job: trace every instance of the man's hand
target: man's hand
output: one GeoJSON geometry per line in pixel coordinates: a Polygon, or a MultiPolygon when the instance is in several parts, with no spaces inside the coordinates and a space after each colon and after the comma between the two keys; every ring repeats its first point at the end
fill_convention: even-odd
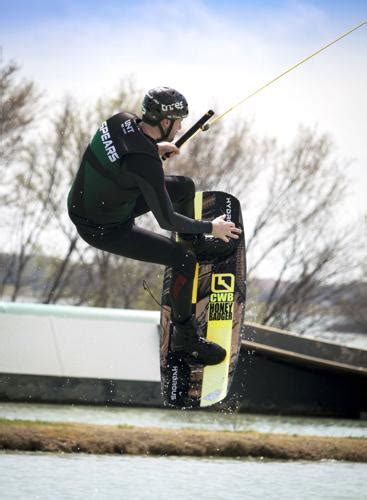
{"type": "Polygon", "coordinates": [[[212,221],[212,235],[217,238],[221,239],[226,242],[228,242],[232,239],[238,239],[242,231],[240,228],[236,228],[234,223],[229,221],[225,221],[226,215],[221,215],[212,221]]]}
{"type": "Polygon", "coordinates": [[[172,143],[163,141],[165,142],[163,142],[157,143],[159,154],[162,158],[164,155],[167,159],[173,155],[177,155],[181,153],[180,152],[179,148],[172,143]]]}

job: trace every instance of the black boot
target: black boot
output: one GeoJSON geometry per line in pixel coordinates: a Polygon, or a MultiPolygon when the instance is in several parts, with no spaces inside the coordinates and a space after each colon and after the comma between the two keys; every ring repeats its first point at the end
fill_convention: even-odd
{"type": "Polygon", "coordinates": [[[192,235],[180,234],[182,241],[189,242],[199,262],[203,263],[207,263],[226,259],[228,257],[236,250],[238,240],[232,239],[228,242],[226,242],[218,238],[203,235],[203,234],[192,235]]]}
{"type": "Polygon", "coordinates": [[[197,322],[193,316],[184,323],[173,322],[173,330],[171,338],[171,350],[177,354],[181,353],[186,357],[188,362],[193,362],[204,365],[216,365],[223,361],[226,355],[226,351],[220,346],[212,342],[206,340],[200,336],[200,329],[197,322]]]}

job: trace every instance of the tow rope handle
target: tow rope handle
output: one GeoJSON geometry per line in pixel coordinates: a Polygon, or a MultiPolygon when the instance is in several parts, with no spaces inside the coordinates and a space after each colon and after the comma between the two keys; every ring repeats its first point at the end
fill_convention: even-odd
{"type": "MultiPolygon", "coordinates": [[[[204,131],[208,129],[208,127],[205,127],[205,123],[214,115],[214,110],[209,110],[189,129],[173,144],[179,148],[201,130],[204,131]]],[[[170,153],[163,155],[162,160],[166,160],[170,155],[170,153]]]]}

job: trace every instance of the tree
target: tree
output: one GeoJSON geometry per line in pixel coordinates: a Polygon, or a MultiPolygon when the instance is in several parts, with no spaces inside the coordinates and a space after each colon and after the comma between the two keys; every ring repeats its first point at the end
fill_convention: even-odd
{"type": "Polygon", "coordinates": [[[20,67],[14,62],[4,63],[2,58],[0,48],[0,166],[3,174],[7,166],[16,159],[17,155],[23,150],[25,142],[24,138],[36,116],[40,98],[40,94],[36,90],[34,83],[31,81],[21,80],[19,76],[20,67]]]}
{"type": "Polygon", "coordinates": [[[360,255],[359,259],[357,259],[356,272],[356,276],[340,288],[336,301],[335,313],[336,319],[333,323],[330,328],[334,330],[362,333],[367,333],[367,312],[366,308],[367,300],[367,265],[365,257],[365,245],[360,245],[361,242],[365,243],[367,234],[367,214],[361,224],[362,230],[358,235],[358,249],[353,253],[354,257],[360,255]]]}
{"type": "Polygon", "coordinates": [[[14,253],[16,257],[12,262],[12,273],[14,282],[11,300],[16,300],[22,287],[22,277],[27,264],[32,256],[40,250],[40,240],[53,221],[53,213],[52,208],[55,204],[55,198],[62,174],[59,167],[65,157],[66,137],[66,130],[60,130],[60,123],[67,124],[62,126],[67,128],[69,121],[69,111],[67,107],[60,118],[60,122],[55,124],[57,132],[53,140],[46,144],[40,144],[34,143],[29,146],[20,171],[14,178],[11,185],[11,191],[8,195],[8,201],[12,209],[13,217],[17,222],[13,224],[13,233],[16,237],[14,253]],[[40,151],[42,151],[42,156],[40,159],[40,151]]]}
{"type": "Polygon", "coordinates": [[[27,147],[19,173],[13,177],[8,202],[12,218],[13,250],[7,262],[8,270],[4,273],[2,287],[0,291],[3,295],[7,283],[12,282],[11,300],[15,301],[26,288],[39,281],[37,275],[33,281],[30,277],[30,270],[34,265],[34,258],[38,255],[38,260],[46,271],[45,278],[42,286],[38,288],[37,300],[46,303],[55,303],[61,301],[107,307],[132,307],[134,301],[145,301],[135,290],[139,285],[141,289],[142,280],[150,277],[154,267],[144,263],[138,263],[109,254],[106,254],[86,245],[77,234],[66,213],[66,200],[68,192],[86,146],[101,120],[118,111],[121,106],[133,111],[137,104],[137,92],[133,93],[128,79],[119,89],[115,97],[99,100],[95,109],[82,109],[80,105],[70,98],[65,98],[59,110],[55,112],[47,134],[43,134],[43,140],[36,140],[27,147]],[[46,260],[40,256],[45,252],[58,257],[46,260]],[[119,104],[119,100],[126,100],[124,104],[119,104]]]}
{"type": "MultiPolygon", "coordinates": [[[[26,147],[26,137],[39,109],[40,95],[37,91],[33,82],[20,79],[19,73],[20,69],[15,62],[4,63],[2,57],[0,48],[0,171],[2,179],[2,187],[0,191],[1,209],[1,224],[3,228],[8,229],[10,225],[14,223],[13,207],[12,202],[15,198],[12,193],[16,176],[20,174],[20,159],[26,147]]],[[[6,266],[0,286],[0,296],[4,292],[6,284],[14,270],[16,255],[14,254],[6,262],[6,266]]],[[[13,237],[13,232],[9,230],[9,236],[13,237]]]]}
{"type": "Polygon", "coordinates": [[[294,142],[288,149],[280,148],[274,140],[259,140],[251,132],[249,124],[241,122],[230,131],[221,126],[189,144],[186,151],[176,159],[172,170],[183,172],[198,179],[198,186],[202,189],[224,189],[239,197],[243,206],[247,239],[249,302],[255,304],[250,318],[262,323],[283,328],[295,327],[303,331],[320,319],[327,301],[332,299],[332,289],[324,285],[346,279],[346,272],[351,264],[347,251],[352,239],[346,231],[336,226],[335,217],[340,203],[347,191],[346,179],[342,167],[332,158],[332,146],[328,137],[306,129],[300,129],[294,142]],[[252,285],[260,283],[256,278],[271,261],[272,281],[268,280],[267,296],[259,303],[256,298],[257,292],[252,285]]]}

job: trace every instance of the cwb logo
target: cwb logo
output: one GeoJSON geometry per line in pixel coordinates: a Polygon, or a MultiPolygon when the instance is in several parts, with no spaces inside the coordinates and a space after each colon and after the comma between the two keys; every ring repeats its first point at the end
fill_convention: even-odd
{"type": "Polygon", "coordinates": [[[225,273],[221,274],[212,274],[211,289],[209,311],[209,321],[233,320],[233,305],[234,299],[235,277],[232,273],[225,273]]]}
{"type": "Polygon", "coordinates": [[[211,291],[214,292],[234,292],[234,289],[235,277],[233,274],[229,273],[225,273],[221,274],[212,274],[211,291]]]}

